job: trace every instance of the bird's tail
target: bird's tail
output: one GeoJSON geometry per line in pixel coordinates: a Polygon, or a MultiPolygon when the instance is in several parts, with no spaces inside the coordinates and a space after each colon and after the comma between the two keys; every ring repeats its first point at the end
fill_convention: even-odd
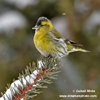
{"type": "Polygon", "coordinates": [[[74,47],[72,51],[74,52],[76,51],[87,52],[91,52],[87,50],[81,48],[75,47],[75,49],[74,47]]]}

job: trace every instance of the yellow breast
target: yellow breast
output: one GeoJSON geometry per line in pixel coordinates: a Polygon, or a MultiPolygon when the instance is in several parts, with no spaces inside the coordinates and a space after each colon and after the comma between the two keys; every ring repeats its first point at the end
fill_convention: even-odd
{"type": "Polygon", "coordinates": [[[47,55],[50,53],[51,47],[50,49],[51,46],[49,45],[52,45],[50,41],[50,39],[46,32],[41,32],[37,31],[39,32],[35,32],[34,41],[34,43],[36,47],[41,54],[45,56],[49,56],[47,55]]]}

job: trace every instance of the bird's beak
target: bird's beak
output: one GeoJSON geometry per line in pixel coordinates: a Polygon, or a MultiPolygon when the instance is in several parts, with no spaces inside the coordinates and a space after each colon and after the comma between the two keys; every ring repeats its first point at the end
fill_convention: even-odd
{"type": "Polygon", "coordinates": [[[32,26],[32,29],[37,29],[38,27],[36,24],[33,28],[32,26]]]}

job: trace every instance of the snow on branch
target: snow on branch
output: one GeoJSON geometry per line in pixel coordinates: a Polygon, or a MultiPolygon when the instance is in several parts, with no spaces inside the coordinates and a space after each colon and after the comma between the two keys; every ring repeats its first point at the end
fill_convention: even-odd
{"type": "Polygon", "coordinates": [[[10,84],[7,84],[8,88],[7,86],[6,91],[4,94],[2,93],[1,92],[2,96],[1,98],[0,96],[0,100],[29,100],[27,99],[32,98],[36,96],[38,95],[36,94],[40,94],[42,91],[39,90],[39,88],[47,88],[47,86],[43,86],[43,83],[51,84],[52,83],[51,79],[56,79],[55,76],[57,75],[53,75],[61,71],[58,71],[59,68],[61,68],[60,60],[59,59],[51,58],[45,58],[41,57],[37,62],[37,67],[33,61],[32,65],[30,62],[29,65],[25,70],[25,74],[22,70],[22,74],[19,74],[18,80],[13,80],[13,81],[10,86],[10,84]]]}

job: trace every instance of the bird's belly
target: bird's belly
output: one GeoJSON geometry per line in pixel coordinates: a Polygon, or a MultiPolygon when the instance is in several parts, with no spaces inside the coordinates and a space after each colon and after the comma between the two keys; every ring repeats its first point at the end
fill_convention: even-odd
{"type": "Polygon", "coordinates": [[[62,56],[66,55],[67,51],[67,47],[65,43],[64,44],[62,43],[57,43],[56,41],[52,41],[49,39],[45,38],[43,41],[43,39],[39,39],[38,37],[37,41],[35,38],[36,41],[34,41],[36,47],[41,54],[46,57],[50,55],[53,56],[60,57],[64,57],[62,56]]]}
{"type": "Polygon", "coordinates": [[[35,42],[35,45],[38,50],[42,55],[46,57],[49,56],[51,48],[51,47],[48,41],[39,40],[35,42]]]}
{"type": "Polygon", "coordinates": [[[49,55],[50,54],[46,52],[42,49],[38,49],[37,47],[38,50],[43,56],[48,57],[49,55]]]}

